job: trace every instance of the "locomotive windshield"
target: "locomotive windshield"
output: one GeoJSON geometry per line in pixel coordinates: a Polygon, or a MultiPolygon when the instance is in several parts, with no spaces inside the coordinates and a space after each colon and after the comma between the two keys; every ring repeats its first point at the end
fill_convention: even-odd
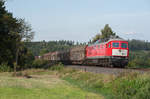
{"type": "Polygon", "coordinates": [[[113,42],[113,46],[114,48],[118,48],[119,47],[119,43],[113,42]]]}
{"type": "Polygon", "coordinates": [[[127,48],[127,44],[126,43],[122,43],[121,46],[121,48],[127,48]]]}

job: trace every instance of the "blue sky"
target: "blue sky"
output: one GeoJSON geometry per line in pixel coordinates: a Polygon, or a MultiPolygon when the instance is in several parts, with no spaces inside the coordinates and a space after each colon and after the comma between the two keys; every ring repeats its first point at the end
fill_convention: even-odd
{"type": "Polygon", "coordinates": [[[86,42],[93,37],[98,33],[100,33],[100,31],[104,26],[105,24],[109,24],[113,31],[117,33],[117,35],[118,35],[126,39],[132,39],[149,40],[150,42],[150,0],[8,0],[6,4],[6,6],[7,10],[13,13],[15,18],[16,17],[21,18],[25,18],[32,26],[32,27],[35,32],[34,42],[35,41],[39,41],[44,40],[48,41],[53,40],[72,40],[82,42],[86,42]]]}

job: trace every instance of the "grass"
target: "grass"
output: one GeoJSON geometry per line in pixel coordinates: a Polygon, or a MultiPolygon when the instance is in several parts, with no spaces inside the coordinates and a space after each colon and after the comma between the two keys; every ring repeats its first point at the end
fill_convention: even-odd
{"type": "Polygon", "coordinates": [[[134,72],[128,72],[115,76],[116,75],[97,74],[86,72],[81,71],[69,68],[64,68],[62,65],[57,67],[52,67],[48,70],[40,69],[27,70],[18,73],[18,77],[12,77],[12,73],[0,73],[0,99],[29,99],[27,98],[34,99],[105,99],[150,99],[150,74],[141,74],[134,72]],[[30,75],[31,77],[32,78],[28,79],[23,75],[30,75]]]}
{"type": "Polygon", "coordinates": [[[66,80],[67,81],[73,85],[75,85],[89,92],[97,93],[98,94],[104,94],[102,95],[106,97],[104,98],[107,98],[111,99],[112,97],[112,90],[105,88],[106,87],[105,83],[106,84],[116,78],[115,77],[114,75],[94,74],[89,72],[75,71],[71,69],[70,72],[69,74],[69,70],[69,69],[65,70],[64,71],[64,72],[62,71],[64,73],[65,73],[63,77],[62,75],[62,79],[66,80]],[[67,73],[65,72],[67,71],[68,71],[67,73]]]}
{"type": "Polygon", "coordinates": [[[29,79],[22,76],[16,77],[12,77],[12,74],[10,73],[0,73],[0,99],[103,99],[103,97],[101,95],[83,90],[80,88],[69,83],[64,80],[60,79],[55,71],[33,70],[29,70],[21,72],[30,75],[32,78],[29,79]]]}
{"type": "Polygon", "coordinates": [[[150,99],[150,94],[149,96],[150,90],[150,74],[146,73],[145,74],[141,74],[136,72],[128,72],[122,73],[116,76],[114,75],[99,74],[95,74],[87,72],[80,71],[69,68],[62,69],[58,70],[57,69],[54,71],[57,71],[59,76],[64,80],[68,82],[74,86],[76,86],[86,91],[95,93],[100,94],[102,94],[107,99],[150,99]]]}
{"type": "Polygon", "coordinates": [[[123,73],[117,76],[113,75],[95,74],[87,72],[77,71],[71,72],[74,70],[70,70],[71,71],[67,73],[65,72],[69,70],[62,70],[62,74],[66,75],[62,77],[63,79],[67,81],[73,85],[75,85],[83,89],[84,90],[91,92],[97,93],[98,94],[102,94],[107,99],[150,99],[150,74],[140,74],[136,72],[131,72],[123,73]]]}

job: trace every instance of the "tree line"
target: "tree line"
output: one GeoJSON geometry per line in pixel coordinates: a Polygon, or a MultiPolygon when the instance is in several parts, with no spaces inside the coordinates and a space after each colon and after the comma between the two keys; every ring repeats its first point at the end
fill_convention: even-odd
{"type": "MultiPolygon", "coordinates": [[[[44,50],[46,51],[44,52],[51,52],[65,50],[70,48],[74,46],[81,45],[85,45],[88,43],[75,43],[74,41],[70,41],[60,40],[58,41],[49,41],[45,42],[47,41],[35,42],[25,42],[26,47],[30,49],[33,53],[35,56],[40,55],[41,51],[44,50]]],[[[142,40],[138,40],[132,39],[133,40],[128,40],[129,46],[130,51],[142,51],[140,50],[150,51],[150,42],[142,40]]]]}
{"type": "Polygon", "coordinates": [[[37,56],[42,55],[49,52],[60,51],[67,50],[71,48],[72,47],[80,45],[86,45],[86,43],[82,43],[66,40],[59,40],[57,41],[48,41],[34,42],[27,42],[25,43],[26,47],[30,49],[33,53],[34,56],[37,56]]]}

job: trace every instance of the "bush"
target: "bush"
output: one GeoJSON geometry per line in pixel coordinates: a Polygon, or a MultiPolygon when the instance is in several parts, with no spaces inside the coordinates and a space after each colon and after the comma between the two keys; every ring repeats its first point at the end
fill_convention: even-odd
{"type": "Polygon", "coordinates": [[[36,59],[38,60],[34,60],[32,64],[32,68],[43,68],[47,65],[48,65],[49,62],[46,60],[36,59]]]}
{"type": "Polygon", "coordinates": [[[136,65],[135,61],[130,61],[128,64],[129,69],[130,68],[134,68],[137,67],[137,63],[136,65]]]}
{"type": "Polygon", "coordinates": [[[141,75],[137,73],[129,73],[129,74],[119,77],[118,77],[112,82],[111,83],[109,87],[109,89],[112,89],[114,99],[150,99],[150,94],[149,96],[150,90],[150,82],[149,75],[141,75]]]}
{"type": "Polygon", "coordinates": [[[0,72],[10,72],[11,70],[10,65],[9,67],[7,63],[2,63],[0,66],[0,72]]]}
{"type": "Polygon", "coordinates": [[[140,68],[138,67],[143,68],[149,68],[150,66],[150,51],[131,51],[129,56],[130,56],[129,60],[130,59],[128,66],[129,67],[136,67],[140,68]]]}
{"type": "Polygon", "coordinates": [[[60,71],[64,69],[64,65],[61,63],[56,64],[58,65],[54,65],[48,69],[55,71],[53,70],[60,71]]]}

